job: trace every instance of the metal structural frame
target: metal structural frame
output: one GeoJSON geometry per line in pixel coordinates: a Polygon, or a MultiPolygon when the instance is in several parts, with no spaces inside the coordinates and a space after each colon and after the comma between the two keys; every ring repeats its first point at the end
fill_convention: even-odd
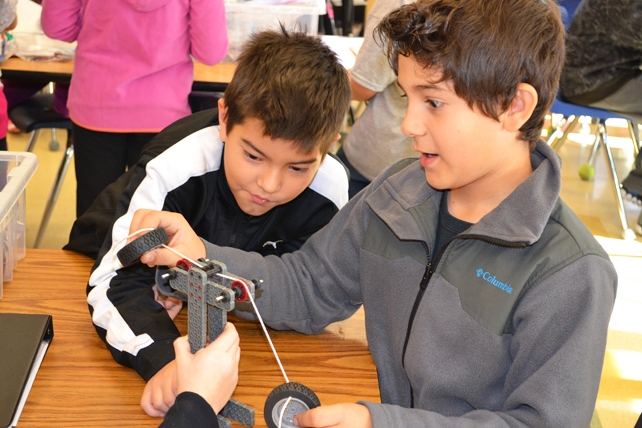
{"type": "MultiPolygon", "coordinates": [[[[200,266],[183,263],[169,271],[169,283],[173,289],[185,295],[188,303],[188,337],[192,353],[196,352],[215,340],[222,333],[227,321],[227,313],[234,310],[236,299],[242,300],[248,298],[248,290],[254,298],[256,287],[255,281],[249,281],[234,275],[228,274],[225,264],[215,261],[199,259],[200,266]]],[[[224,408],[219,412],[218,419],[220,428],[231,428],[231,423],[227,418],[234,420],[248,427],[253,426],[255,421],[255,412],[253,408],[231,398],[224,408]]]]}

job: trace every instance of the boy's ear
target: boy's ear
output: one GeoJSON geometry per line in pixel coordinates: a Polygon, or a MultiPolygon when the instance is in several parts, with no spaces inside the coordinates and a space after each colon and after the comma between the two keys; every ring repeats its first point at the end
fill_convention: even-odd
{"type": "Polygon", "coordinates": [[[538,102],[538,96],[536,91],[530,84],[524,83],[520,83],[515,96],[512,101],[508,109],[502,116],[504,116],[503,121],[505,130],[512,132],[518,132],[522,126],[531,116],[538,102]]]}
{"type": "Polygon", "coordinates": [[[219,125],[220,131],[220,137],[223,142],[225,142],[227,138],[227,107],[223,98],[219,98],[218,103],[219,125]]]}

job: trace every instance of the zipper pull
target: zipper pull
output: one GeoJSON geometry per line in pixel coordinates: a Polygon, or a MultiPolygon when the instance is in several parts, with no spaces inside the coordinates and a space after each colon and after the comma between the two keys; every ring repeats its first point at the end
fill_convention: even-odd
{"type": "Polygon", "coordinates": [[[420,289],[425,290],[427,286],[429,280],[432,274],[432,263],[429,262],[426,266],[426,268],[424,274],[420,283],[420,289]]]}

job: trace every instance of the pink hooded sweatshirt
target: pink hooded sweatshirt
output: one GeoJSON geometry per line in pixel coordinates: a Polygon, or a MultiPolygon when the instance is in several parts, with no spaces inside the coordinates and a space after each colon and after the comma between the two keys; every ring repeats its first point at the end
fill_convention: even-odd
{"type": "Polygon", "coordinates": [[[204,64],[213,65],[221,61],[226,54],[228,45],[226,19],[223,0],[44,0],[41,20],[44,31],[49,37],[70,42],[77,40],[76,56],[69,94],[68,106],[72,120],[80,126],[93,130],[109,132],[158,132],[171,123],[191,113],[187,99],[193,80],[193,63],[190,55],[204,64]]]}

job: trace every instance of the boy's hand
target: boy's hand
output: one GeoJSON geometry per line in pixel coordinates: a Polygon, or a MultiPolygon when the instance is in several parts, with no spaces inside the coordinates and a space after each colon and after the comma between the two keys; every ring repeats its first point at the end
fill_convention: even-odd
{"type": "Polygon", "coordinates": [[[158,303],[162,305],[166,310],[173,321],[182,308],[183,304],[181,300],[161,294],[155,285],[153,288],[155,299],[158,303]]]}
{"type": "Polygon", "coordinates": [[[150,379],[145,386],[143,394],[141,398],[141,406],[148,415],[154,417],[164,417],[168,410],[173,405],[177,395],[176,361],[172,361],[165,366],[150,379]]]}
{"type": "Polygon", "coordinates": [[[294,421],[294,426],[320,428],[324,427],[343,428],[372,428],[372,422],[370,413],[366,406],[359,404],[347,403],[338,404],[318,407],[295,416],[294,421]]]}
{"type": "Polygon", "coordinates": [[[176,354],[178,393],[189,391],[199,394],[211,405],[217,415],[229,400],[238,382],[238,369],[240,357],[239,337],[235,328],[231,323],[227,323],[223,332],[216,340],[194,354],[191,353],[189,343],[186,337],[177,339],[174,343],[176,354]]]}
{"type": "MultiPolygon", "coordinates": [[[[132,234],[142,229],[149,228],[155,229],[159,227],[163,227],[170,238],[168,246],[174,249],[185,256],[193,260],[206,257],[206,251],[203,243],[193,230],[183,216],[177,213],[140,209],[134,214],[130,226],[129,234],[132,234]]],[[[181,257],[175,253],[162,247],[145,253],[141,258],[141,262],[146,264],[151,267],[158,266],[167,266],[174,267],[181,257]]],[[[136,238],[137,236],[129,239],[128,243],[136,238]]]]}

